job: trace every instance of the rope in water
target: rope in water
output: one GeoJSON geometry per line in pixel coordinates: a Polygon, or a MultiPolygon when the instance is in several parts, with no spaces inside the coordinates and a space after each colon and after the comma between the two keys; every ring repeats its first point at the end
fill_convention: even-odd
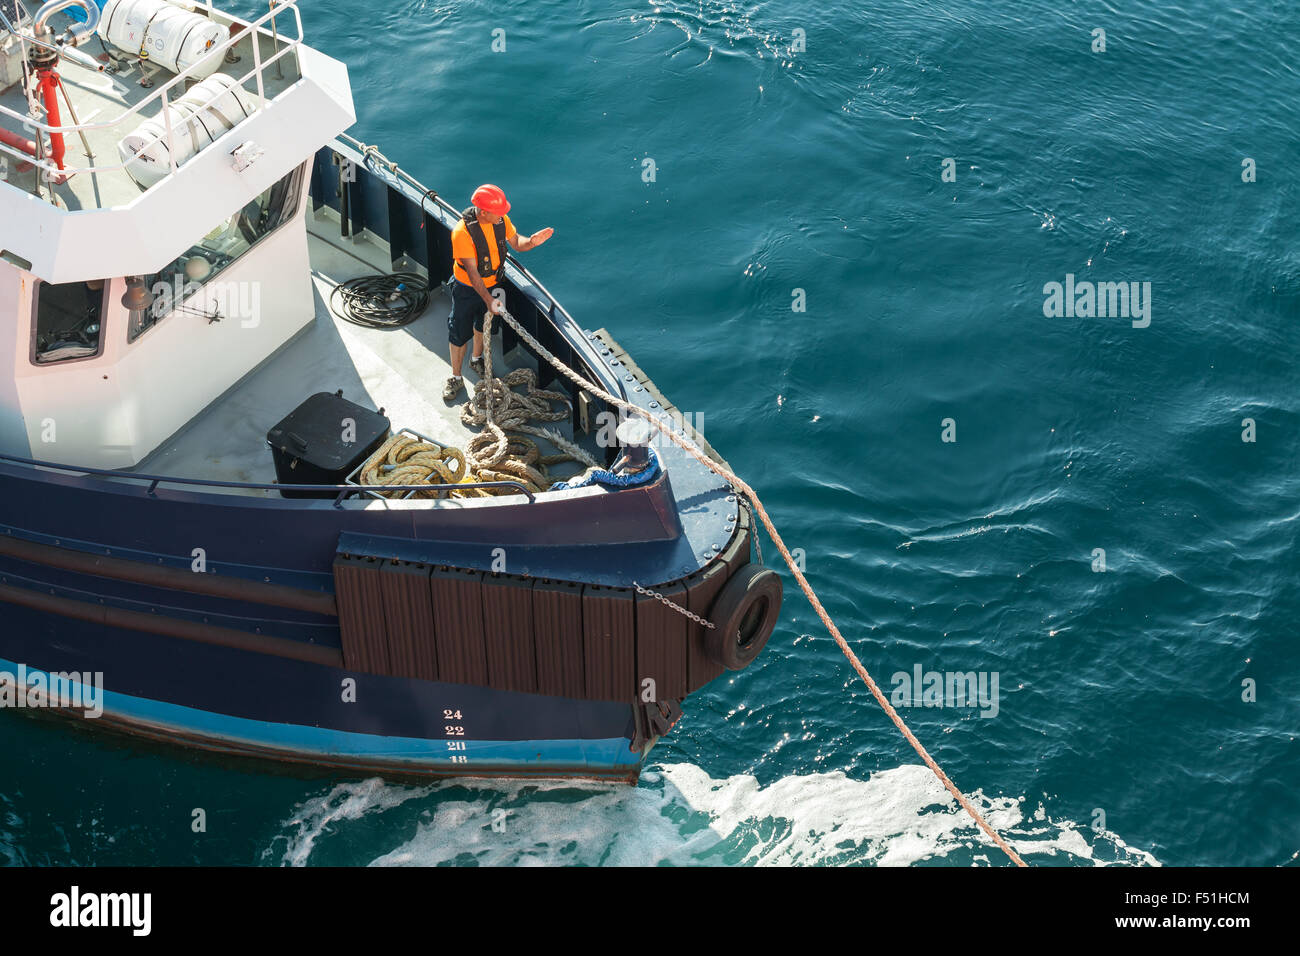
{"type": "MultiPolygon", "coordinates": [[[[1018,866],[1025,867],[1025,862],[989,824],[943,771],[908,727],[848,644],[818,598],[774,526],[758,496],[751,487],[727,468],[707,456],[684,436],[676,434],[665,422],[641,408],[618,398],[585,379],[560,361],[506,311],[500,315],[539,356],[580,387],[614,407],[643,418],[668,438],[733,487],[750,502],[810,603],[842,652],[888,716],[929,768],[990,839],[1018,866]]],[[[489,312],[484,321],[484,339],[490,343],[493,315],[489,312]]]]}

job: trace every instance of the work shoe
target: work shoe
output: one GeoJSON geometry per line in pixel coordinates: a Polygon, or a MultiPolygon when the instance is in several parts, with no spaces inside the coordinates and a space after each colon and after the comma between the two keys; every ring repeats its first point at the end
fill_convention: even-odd
{"type": "Polygon", "coordinates": [[[471,369],[481,378],[485,372],[485,366],[484,359],[481,355],[477,357],[472,357],[469,363],[471,369]]]}
{"type": "Polygon", "coordinates": [[[443,391],[443,398],[445,402],[450,403],[454,401],[463,389],[463,379],[459,376],[453,376],[448,378],[443,391]]]}

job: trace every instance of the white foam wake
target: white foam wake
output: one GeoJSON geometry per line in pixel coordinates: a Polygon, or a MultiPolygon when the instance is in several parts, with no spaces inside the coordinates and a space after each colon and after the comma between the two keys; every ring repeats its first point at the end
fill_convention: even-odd
{"type": "MultiPolygon", "coordinates": [[[[376,780],[342,784],[298,807],[265,857],[266,861],[294,865],[321,862],[384,865],[816,865],[865,864],[899,866],[931,861],[949,865],[1002,864],[1006,861],[923,765],[905,765],[858,781],[838,772],[784,777],[764,787],[749,774],[715,780],[698,766],[679,764],[647,769],[638,788],[525,783],[464,783],[419,787],[392,785],[376,780]]],[[[1151,854],[1128,846],[1118,835],[1079,823],[1052,819],[1041,803],[1028,813],[1024,798],[988,798],[976,791],[971,800],[1029,863],[1088,865],[1160,865],[1151,854]]]]}

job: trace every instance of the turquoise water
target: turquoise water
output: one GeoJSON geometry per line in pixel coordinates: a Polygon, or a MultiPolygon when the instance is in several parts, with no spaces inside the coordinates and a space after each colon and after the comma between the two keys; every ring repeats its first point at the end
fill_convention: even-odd
{"type": "MultiPolygon", "coordinates": [[[[902,710],[923,743],[1032,864],[1294,864],[1300,849],[1300,662],[1297,584],[1300,262],[1295,246],[1300,17],[1292,4],[980,2],[569,3],[305,3],[304,7],[309,42],[349,63],[359,118],[355,132],[457,204],[482,180],[505,187],[521,231],[554,226],[556,238],[524,259],[586,328],[606,325],[760,494],[847,638],[887,691],[894,672],[973,671],[999,675],[997,716],[952,707],[902,710]],[[1150,282],[1150,326],[1122,317],[1046,317],[1044,285],[1080,281],[1150,282]],[[1092,52],[1093,28],[1106,30],[1106,52],[1092,52]],[[506,52],[490,51],[495,28],[505,30],[506,52]]],[[[997,863],[856,678],[788,578],[783,621],[758,664],[697,694],[637,790],[526,785],[414,787],[269,775],[0,713],[0,860],[43,863],[997,863]],[[207,809],[208,833],[191,833],[192,808],[207,809]]]]}

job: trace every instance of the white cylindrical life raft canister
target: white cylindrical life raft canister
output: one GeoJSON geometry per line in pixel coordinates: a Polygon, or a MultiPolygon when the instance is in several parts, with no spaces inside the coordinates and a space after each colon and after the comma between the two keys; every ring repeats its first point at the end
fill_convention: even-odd
{"type": "MultiPolygon", "coordinates": [[[[97,31],[104,40],[129,55],[142,57],[176,74],[187,71],[216,45],[224,41],[227,35],[225,28],[205,17],[163,0],[108,0],[104,4],[97,31]]],[[[192,75],[199,78],[210,76],[221,66],[221,55],[212,55],[192,75]]]]}
{"type": "MultiPolygon", "coordinates": [[[[243,90],[231,76],[216,74],[196,85],[182,97],[169,106],[176,163],[179,166],[252,114],[256,107],[255,97],[243,90]]],[[[143,188],[148,188],[170,173],[165,120],[161,113],[142,123],[118,143],[118,150],[129,174],[143,188]]]]}

